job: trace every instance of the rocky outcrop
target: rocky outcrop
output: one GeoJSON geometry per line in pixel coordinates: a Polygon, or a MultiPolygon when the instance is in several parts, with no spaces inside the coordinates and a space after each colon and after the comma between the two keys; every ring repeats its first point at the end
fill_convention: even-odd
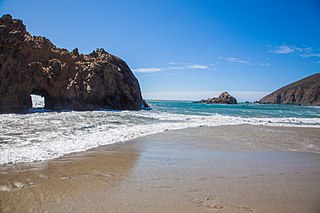
{"type": "Polygon", "coordinates": [[[203,100],[198,101],[195,103],[199,103],[214,104],[237,104],[237,100],[227,92],[224,92],[220,94],[219,97],[215,98],[214,96],[214,98],[210,98],[203,100]]]}
{"type": "Polygon", "coordinates": [[[9,15],[4,15],[0,20],[0,112],[22,112],[28,110],[32,105],[30,94],[43,96],[45,100],[45,109],[52,109],[90,110],[103,108],[112,109],[122,109],[137,110],[146,107],[147,105],[142,98],[139,83],[126,63],[118,57],[110,54],[103,49],[98,49],[89,54],[80,54],[76,48],[71,52],[65,49],[58,48],[45,37],[33,36],[28,33],[25,26],[21,20],[14,19],[9,15]]]}
{"type": "Polygon", "coordinates": [[[320,72],[298,81],[281,88],[270,94],[262,98],[258,103],[269,104],[290,104],[305,105],[309,105],[320,106],[320,72]]]}

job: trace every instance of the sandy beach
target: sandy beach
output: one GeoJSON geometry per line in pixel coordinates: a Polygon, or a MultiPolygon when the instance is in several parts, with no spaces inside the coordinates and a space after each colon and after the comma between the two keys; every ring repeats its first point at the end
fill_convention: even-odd
{"type": "Polygon", "coordinates": [[[240,125],[235,126],[203,127],[172,131],[151,135],[126,142],[103,146],[85,152],[72,154],[57,159],[34,163],[0,166],[0,212],[187,212],[294,212],[315,213],[320,211],[320,128],[292,128],[240,125]]]}

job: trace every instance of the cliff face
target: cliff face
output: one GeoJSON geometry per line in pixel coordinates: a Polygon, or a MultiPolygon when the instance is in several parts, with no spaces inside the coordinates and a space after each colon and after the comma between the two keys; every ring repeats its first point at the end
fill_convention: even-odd
{"type": "Polygon", "coordinates": [[[219,97],[210,98],[203,100],[198,101],[195,103],[199,103],[214,104],[237,104],[237,100],[227,92],[224,92],[220,94],[219,97]]]}
{"type": "Polygon", "coordinates": [[[298,81],[281,88],[270,94],[262,98],[259,102],[265,104],[290,104],[309,105],[320,106],[320,72],[298,81]]]}
{"type": "Polygon", "coordinates": [[[30,35],[26,30],[25,26],[21,20],[14,19],[9,15],[4,15],[0,20],[0,112],[22,112],[27,110],[32,106],[30,94],[35,94],[45,97],[45,109],[59,109],[90,110],[103,108],[114,109],[122,109],[137,110],[147,106],[143,100],[141,95],[139,83],[128,66],[124,61],[117,57],[108,53],[102,49],[98,49],[87,55],[83,54],[79,54],[77,48],[71,52],[67,50],[58,48],[44,37],[30,35]]]}

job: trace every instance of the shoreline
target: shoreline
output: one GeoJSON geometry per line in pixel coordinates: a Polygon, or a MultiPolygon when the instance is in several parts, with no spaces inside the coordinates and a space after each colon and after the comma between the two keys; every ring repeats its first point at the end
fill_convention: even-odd
{"type": "MultiPolygon", "coordinates": [[[[26,161],[5,161],[9,163],[0,163],[0,168],[12,165],[25,164],[30,164],[39,163],[56,159],[61,158],[65,156],[76,154],[89,151],[95,149],[96,149],[102,146],[108,146],[113,144],[124,143],[129,143],[132,141],[138,140],[141,138],[154,135],[163,134],[169,131],[183,131],[188,129],[201,128],[212,128],[234,126],[250,126],[272,128],[281,128],[289,130],[289,129],[293,129],[297,128],[301,130],[304,129],[319,129],[320,132],[320,126],[309,125],[305,125],[301,126],[292,124],[288,125],[284,124],[285,125],[280,126],[277,124],[268,123],[262,124],[257,124],[243,123],[241,124],[224,124],[213,126],[202,125],[198,126],[194,126],[179,128],[167,129],[163,129],[159,131],[148,133],[150,132],[143,133],[142,135],[138,136],[134,136],[133,138],[124,140],[124,141],[115,142],[108,144],[103,144],[82,150],[69,152],[56,156],[42,159],[38,160],[29,161],[29,159],[26,161]]],[[[296,150],[287,150],[290,151],[309,151],[313,152],[320,153],[320,147],[318,147],[316,152],[314,149],[296,150]]],[[[9,153],[5,153],[5,155],[8,154],[9,153]]]]}
{"type": "Polygon", "coordinates": [[[101,146],[82,152],[69,154],[59,158],[35,163],[21,163],[0,167],[0,212],[25,212],[29,211],[42,212],[91,212],[155,212],[206,212],[214,210],[221,212],[315,212],[320,209],[318,202],[320,197],[320,182],[319,178],[320,170],[320,129],[300,127],[273,127],[246,125],[236,125],[234,126],[200,127],[168,131],[138,138],[130,141],[101,146]],[[304,142],[312,142],[313,146],[304,147],[304,142]]]}

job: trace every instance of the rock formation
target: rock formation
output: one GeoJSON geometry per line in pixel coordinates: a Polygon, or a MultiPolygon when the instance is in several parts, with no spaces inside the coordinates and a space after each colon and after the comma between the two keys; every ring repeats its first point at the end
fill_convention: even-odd
{"type": "Polygon", "coordinates": [[[227,92],[224,92],[220,94],[219,97],[215,98],[214,96],[214,98],[210,98],[203,100],[198,101],[195,103],[199,103],[214,104],[237,104],[237,100],[227,92]]]}
{"type": "Polygon", "coordinates": [[[259,102],[265,104],[290,104],[305,105],[309,105],[320,106],[320,72],[298,81],[281,88],[270,94],[262,98],[259,102]]]}
{"type": "Polygon", "coordinates": [[[139,83],[126,63],[119,58],[106,52],[104,49],[98,49],[89,54],[80,54],[77,48],[70,52],[65,49],[58,48],[45,37],[33,36],[28,33],[25,26],[21,20],[14,19],[9,15],[4,15],[0,20],[0,112],[23,112],[31,108],[32,104],[30,94],[43,96],[45,100],[45,109],[52,109],[90,110],[103,108],[112,109],[122,109],[137,110],[148,106],[142,98],[139,83]]]}

